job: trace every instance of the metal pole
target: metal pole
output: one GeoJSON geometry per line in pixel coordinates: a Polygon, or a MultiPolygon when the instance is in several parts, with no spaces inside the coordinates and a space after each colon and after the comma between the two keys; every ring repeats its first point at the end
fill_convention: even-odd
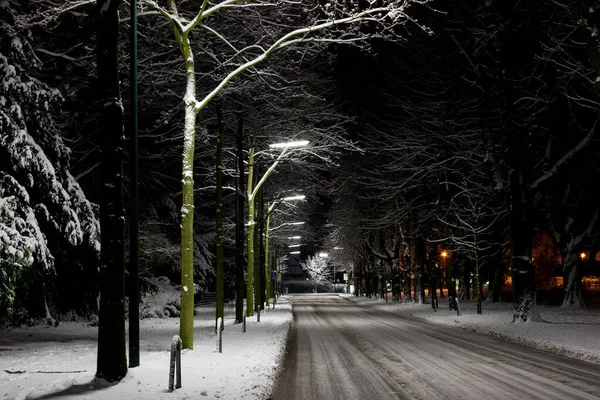
{"type": "Polygon", "coordinates": [[[235,237],[236,259],[236,288],[237,292],[236,299],[236,323],[241,323],[243,318],[244,308],[245,285],[244,276],[244,238],[243,216],[244,208],[244,194],[243,181],[244,175],[243,152],[242,144],[243,126],[243,119],[240,112],[238,123],[238,131],[236,135],[236,218],[236,232],[235,237]]]}
{"type": "Polygon", "coordinates": [[[138,174],[138,101],[137,50],[137,0],[131,0],[131,18],[130,22],[131,32],[131,52],[130,56],[131,80],[131,99],[130,103],[131,111],[131,155],[131,198],[130,245],[129,276],[129,368],[140,366],[139,345],[139,231],[139,212],[138,205],[139,201],[138,184],[139,179],[138,174]]]}

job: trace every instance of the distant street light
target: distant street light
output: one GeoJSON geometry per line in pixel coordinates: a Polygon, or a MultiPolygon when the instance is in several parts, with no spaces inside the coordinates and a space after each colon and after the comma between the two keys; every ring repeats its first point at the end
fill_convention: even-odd
{"type": "Polygon", "coordinates": [[[304,195],[296,195],[294,196],[290,196],[282,198],[281,200],[286,201],[300,200],[304,200],[306,196],[304,195]]]}
{"type": "MultiPolygon", "coordinates": [[[[451,283],[452,282],[448,282],[447,277],[448,272],[447,271],[447,258],[448,254],[447,251],[443,251],[442,250],[441,255],[443,259],[442,274],[441,286],[440,291],[441,297],[443,297],[444,296],[443,291],[444,281],[446,281],[447,288],[451,283]]],[[[450,290],[448,289],[449,291],[448,295],[450,296],[450,290]]]]}
{"type": "MultiPolygon", "coordinates": [[[[301,225],[305,222],[297,222],[285,223],[281,226],[270,229],[270,221],[271,215],[280,203],[285,200],[290,201],[301,200],[305,199],[305,195],[294,195],[289,197],[275,199],[267,202],[267,210],[266,219],[264,220],[265,226],[265,237],[264,246],[265,262],[264,266],[265,270],[265,274],[266,302],[267,307],[269,304],[270,287],[269,282],[269,234],[270,230],[274,230],[279,228],[285,225],[301,225]]],[[[263,222],[261,220],[261,225],[263,222]]]]}
{"type": "Polygon", "coordinates": [[[270,144],[269,147],[274,148],[285,148],[296,147],[300,147],[308,145],[309,141],[305,140],[301,140],[299,141],[295,141],[285,142],[270,144]]]}
{"type": "Polygon", "coordinates": [[[585,251],[584,253],[583,251],[580,255],[582,261],[585,259],[586,255],[585,251]]]}
{"type": "MultiPolygon", "coordinates": [[[[254,246],[254,240],[253,238],[255,226],[254,216],[255,206],[255,199],[264,183],[275,170],[284,157],[293,147],[305,146],[310,142],[306,141],[292,141],[284,143],[273,143],[269,147],[275,149],[282,149],[276,159],[268,168],[255,184],[253,183],[254,173],[255,141],[253,139],[253,145],[250,149],[248,155],[248,178],[247,193],[248,215],[248,228],[246,234],[247,248],[251,250],[254,246]]],[[[247,257],[247,263],[246,302],[247,300],[246,316],[252,316],[255,308],[260,301],[261,293],[260,285],[255,291],[254,272],[254,257],[247,257]]],[[[268,275],[268,266],[269,262],[268,251],[268,238],[265,242],[265,283],[267,304],[268,306],[268,275]]],[[[275,201],[272,205],[268,201],[269,212],[267,215],[267,222],[269,219],[269,215],[279,201],[275,201]]],[[[267,228],[266,232],[268,232],[268,221],[267,228]]]]}

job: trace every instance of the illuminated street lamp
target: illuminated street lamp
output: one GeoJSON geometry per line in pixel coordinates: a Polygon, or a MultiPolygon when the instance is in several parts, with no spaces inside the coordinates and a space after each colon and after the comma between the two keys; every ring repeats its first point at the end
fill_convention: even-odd
{"type": "Polygon", "coordinates": [[[584,252],[583,251],[580,255],[582,262],[586,257],[586,253],[584,252]]]}
{"type": "Polygon", "coordinates": [[[305,146],[309,144],[309,141],[305,140],[301,140],[299,141],[293,141],[285,142],[270,144],[269,147],[274,148],[284,148],[297,147],[301,147],[305,146]]]}
{"type": "MultiPolygon", "coordinates": [[[[249,317],[254,314],[254,309],[260,301],[261,297],[261,290],[255,290],[255,281],[254,277],[255,271],[254,262],[254,258],[250,253],[254,247],[254,237],[255,222],[254,218],[255,206],[255,200],[262,186],[284,158],[284,157],[291,148],[306,146],[309,142],[305,140],[280,143],[275,143],[268,146],[273,149],[282,149],[275,160],[267,169],[254,186],[255,144],[250,149],[248,155],[248,180],[247,189],[248,219],[248,228],[246,234],[247,246],[249,254],[247,258],[247,272],[246,297],[247,301],[246,316],[249,317]]],[[[266,258],[265,267],[268,268],[268,262],[269,258],[266,253],[266,258]]],[[[269,287],[268,282],[265,282],[266,287],[269,287]]]]}
{"type": "MultiPolygon", "coordinates": [[[[270,230],[274,230],[286,225],[291,225],[295,226],[304,224],[306,222],[291,222],[285,223],[277,227],[270,229],[270,219],[271,215],[278,205],[283,201],[289,201],[304,200],[306,195],[295,195],[279,199],[276,199],[271,202],[267,202],[267,212],[265,224],[265,231],[264,252],[265,256],[264,258],[265,262],[264,267],[265,272],[266,304],[268,306],[271,293],[271,285],[269,285],[270,268],[269,267],[269,234],[270,230]]],[[[299,235],[297,238],[300,239],[299,235]]]]}
{"type": "MultiPolygon", "coordinates": [[[[452,283],[448,281],[447,272],[447,260],[448,252],[444,250],[444,251],[440,252],[443,259],[442,275],[442,279],[440,291],[440,297],[444,297],[443,289],[444,283],[445,280],[446,282],[447,289],[452,283]]],[[[451,296],[450,288],[449,290],[448,288],[448,296],[451,296]]]]}
{"type": "Polygon", "coordinates": [[[294,196],[290,196],[282,198],[281,200],[286,201],[300,200],[304,200],[306,196],[304,195],[296,195],[294,196]]]}

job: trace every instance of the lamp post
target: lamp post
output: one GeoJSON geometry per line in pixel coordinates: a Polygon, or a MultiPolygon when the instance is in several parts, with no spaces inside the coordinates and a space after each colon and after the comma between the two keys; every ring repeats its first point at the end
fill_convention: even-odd
{"type": "Polygon", "coordinates": [[[259,191],[268,178],[275,170],[283,158],[291,148],[306,146],[309,142],[305,140],[300,141],[294,141],[282,143],[276,143],[269,145],[270,148],[277,149],[282,149],[280,154],[254,186],[254,166],[255,146],[252,146],[249,151],[248,166],[248,181],[247,190],[248,212],[247,247],[248,251],[247,272],[247,294],[246,292],[247,301],[246,316],[251,317],[254,313],[254,305],[255,296],[258,297],[259,292],[254,292],[254,240],[255,218],[255,200],[259,191]]]}
{"type": "Polygon", "coordinates": [[[131,19],[130,23],[131,45],[131,58],[130,62],[131,68],[131,101],[130,105],[131,115],[131,154],[130,158],[131,164],[131,208],[130,231],[130,252],[129,275],[129,368],[140,366],[139,337],[139,227],[138,156],[138,102],[137,47],[137,0],[132,0],[130,4],[131,19]]]}
{"type": "MultiPolygon", "coordinates": [[[[336,286],[335,269],[335,258],[334,256],[333,267],[333,272],[334,292],[335,293],[336,286]]],[[[332,248],[334,249],[332,250],[336,251],[343,250],[343,248],[341,247],[336,246],[332,248]]]]}
{"type": "Polygon", "coordinates": [[[446,262],[446,258],[448,254],[446,251],[442,251],[441,254],[443,262],[442,267],[441,279],[440,292],[440,297],[444,298],[444,290],[443,292],[444,281],[446,281],[446,285],[448,288],[448,283],[446,278],[447,272],[446,273],[447,267],[446,262]]]}
{"type": "Polygon", "coordinates": [[[284,223],[274,228],[270,229],[270,221],[271,215],[277,207],[283,201],[290,201],[305,200],[305,195],[295,195],[273,200],[267,203],[267,213],[265,225],[265,240],[264,244],[265,266],[265,288],[266,294],[265,299],[267,308],[269,305],[269,299],[272,294],[272,286],[269,281],[271,276],[269,266],[269,235],[270,231],[275,230],[287,225],[292,226],[302,225],[306,222],[294,222],[284,223]]]}

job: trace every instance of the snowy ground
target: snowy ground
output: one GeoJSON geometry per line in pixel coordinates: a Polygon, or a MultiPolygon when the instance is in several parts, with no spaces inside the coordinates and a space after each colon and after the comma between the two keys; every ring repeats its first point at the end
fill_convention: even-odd
{"type": "Polygon", "coordinates": [[[194,399],[211,398],[234,399],[262,399],[269,392],[285,347],[285,342],[292,320],[290,303],[280,298],[275,310],[262,311],[260,323],[253,317],[247,319],[247,331],[242,334],[242,324],[234,324],[235,311],[232,307],[226,310],[223,338],[223,353],[217,352],[214,324],[214,310],[202,309],[196,318],[194,350],[182,353],[182,387],[168,394],[169,350],[172,336],[178,333],[178,318],[148,319],[140,321],[140,366],[129,370],[125,379],[113,387],[93,379],[96,369],[97,329],[82,323],[63,323],[57,328],[41,326],[0,330],[0,399],[149,399],[194,399]]]}
{"type": "MultiPolygon", "coordinates": [[[[286,337],[292,320],[289,297],[278,300],[277,309],[261,313],[261,323],[254,316],[248,320],[247,333],[241,333],[242,326],[233,324],[234,310],[230,308],[226,311],[223,354],[217,353],[212,310],[204,309],[196,319],[195,349],[182,355],[183,387],[167,394],[169,349],[172,336],[178,333],[178,318],[141,320],[141,366],[130,370],[126,378],[118,384],[110,386],[94,380],[97,329],[81,323],[62,323],[57,329],[40,326],[0,330],[0,399],[192,399],[211,398],[234,399],[265,399],[270,391],[284,350],[286,337]]],[[[498,304],[484,303],[483,315],[476,315],[474,302],[461,303],[463,315],[459,317],[447,310],[447,304],[442,300],[438,311],[434,312],[429,305],[407,305],[366,298],[346,297],[352,302],[394,313],[401,313],[428,320],[434,323],[450,325],[494,335],[584,360],[600,363],[600,311],[587,309],[579,310],[540,306],[540,313],[547,323],[511,324],[512,304],[502,303],[498,304]]]]}
{"type": "Polygon", "coordinates": [[[458,317],[455,311],[449,312],[447,298],[439,299],[439,309],[435,313],[430,304],[418,305],[400,304],[396,302],[354,297],[349,297],[353,302],[361,304],[368,304],[387,311],[406,314],[438,324],[449,325],[472,331],[489,334],[544,350],[595,363],[600,363],[600,309],[565,309],[553,306],[537,306],[544,322],[511,323],[513,307],[513,303],[482,303],[483,312],[480,316],[476,314],[476,301],[462,302],[460,306],[462,315],[458,317]]]}

